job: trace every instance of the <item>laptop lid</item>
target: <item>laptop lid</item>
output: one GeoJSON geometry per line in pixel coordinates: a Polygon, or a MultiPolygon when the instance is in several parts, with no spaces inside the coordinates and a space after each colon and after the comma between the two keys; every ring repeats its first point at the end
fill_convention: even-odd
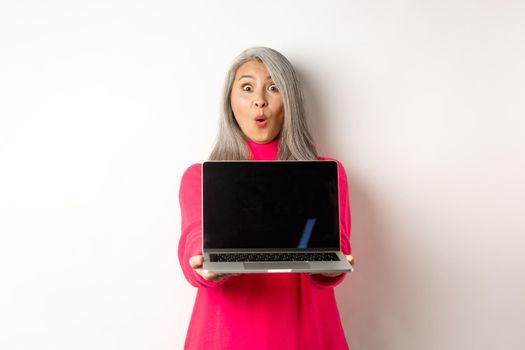
{"type": "Polygon", "coordinates": [[[338,171],[336,161],[212,161],[203,163],[203,251],[208,252],[235,251],[340,251],[339,208],[338,171]]]}

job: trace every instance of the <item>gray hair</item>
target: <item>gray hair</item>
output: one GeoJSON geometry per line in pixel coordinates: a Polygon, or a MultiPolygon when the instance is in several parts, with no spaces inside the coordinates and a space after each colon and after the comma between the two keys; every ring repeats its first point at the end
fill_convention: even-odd
{"type": "Polygon", "coordinates": [[[284,104],[284,119],[282,129],[279,135],[280,145],[277,160],[317,160],[316,148],[308,126],[303,100],[303,95],[297,75],[293,67],[286,57],[274,49],[263,47],[252,47],[242,52],[234,61],[227,74],[223,90],[222,101],[222,109],[218,135],[215,145],[210,155],[209,160],[250,160],[251,154],[243,133],[236,121],[231,106],[230,97],[233,83],[237,69],[243,64],[252,60],[258,60],[266,65],[271,77],[282,95],[284,104]]]}

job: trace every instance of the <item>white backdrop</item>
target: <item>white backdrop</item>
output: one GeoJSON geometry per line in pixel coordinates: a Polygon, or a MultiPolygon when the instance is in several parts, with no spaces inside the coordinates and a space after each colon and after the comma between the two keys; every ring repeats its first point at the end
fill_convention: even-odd
{"type": "Polygon", "coordinates": [[[353,223],[352,239],[358,270],[335,290],[351,348],[360,350],[393,349],[524,349],[525,288],[524,159],[525,3],[521,1],[468,1],[446,0],[408,1],[221,1],[72,1],[1,0],[0,11],[0,349],[28,349],[181,349],[196,291],[183,278],[176,255],[180,228],[178,193],[180,178],[187,165],[205,160],[216,134],[220,91],[225,73],[233,58],[245,48],[256,45],[271,46],[286,55],[298,69],[308,89],[316,136],[323,155],[339,158],[349,174],[353,223]]]}

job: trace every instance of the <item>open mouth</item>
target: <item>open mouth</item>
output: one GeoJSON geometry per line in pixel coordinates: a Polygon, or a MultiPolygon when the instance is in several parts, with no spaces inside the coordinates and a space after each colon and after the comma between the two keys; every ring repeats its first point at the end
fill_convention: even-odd
{"type": "Polygon", "coordinates": [[[262,127],[266,126],[268,118],[266,116],[262,115],[259,115],[255,117],[255,122],[258,127],[262,127]]]}

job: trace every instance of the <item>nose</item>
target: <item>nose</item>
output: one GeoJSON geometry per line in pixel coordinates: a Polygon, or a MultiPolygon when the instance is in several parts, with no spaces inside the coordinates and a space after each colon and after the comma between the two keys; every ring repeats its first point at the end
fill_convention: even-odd
{"type": "Polygon", "coordinates": [[[266,107],[267,103],[265,101],[261,100],[258,100],[254,102],[255,106],[259,108],[263,108],[266,107]]]}
{"type": "Polygon", "coordinates": [[[258,108],[262,108],[266,107],[268,103],[267,102],[265,98],[264,93],[258,93],[260,94],[255,94],[253,102],[254,106],[258,108]]]}

